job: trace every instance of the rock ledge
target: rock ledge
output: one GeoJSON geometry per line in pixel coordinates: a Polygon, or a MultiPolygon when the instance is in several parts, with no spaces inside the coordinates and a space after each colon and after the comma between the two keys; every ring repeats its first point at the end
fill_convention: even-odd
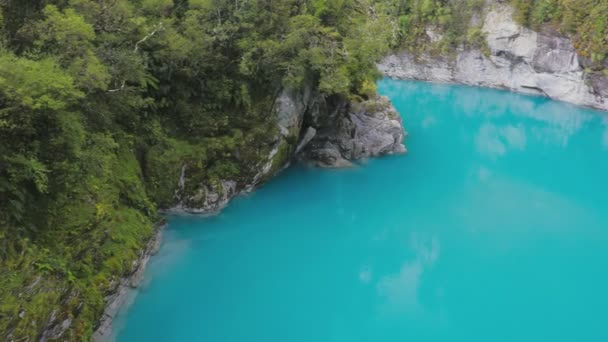
{"type": "Polygon", "coordinates": [[[356,160],[397,153],[405,153],[406,149],[403,143],[406,136],[399,113],[395,109],[387,97],[379,96],[366,101],[351,104],[344,114],[337,117],[333,125],[318,130],[318,132],[302,150],[298,157],[298,159],[314,166],[335,168],[348,167],[356,160]]]}

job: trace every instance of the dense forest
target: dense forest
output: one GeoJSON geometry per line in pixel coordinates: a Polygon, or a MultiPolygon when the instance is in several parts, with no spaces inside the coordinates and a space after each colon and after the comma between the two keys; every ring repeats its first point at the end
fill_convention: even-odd
{"type": "Polygon", "coordinates": [[[386,50],[390,26],[370,1],[230,0],[41,0],[35,1],[3,0],[0,63],[0,329],[3,339],[37,338],[52,315],[60,322],[70,319],[69,339],[80,340],[90,336],[104,307],[105,293],[128,271],[152,231],[158,206],[170,206],[181,163],[186,161],[200,169],[198,180],[212,182],[220,178],[245,176],[252,161],[267,150],[271,132],[277,129],[271,111],[273,101],[282,88],[298,89],[308,84],[327,96],[355,98],[374,92],[375,61],[386,50]]]}
{"type": "MultiPolygon", "coordinates": [[[[278,129],[271,109],[278,94],[284,89],[314,88],[321,96],[356,101],[375,95],[376,61],[391,48],[405,48],[449,55],[458,46],[484,47],[485,38],[480,26],[470,25],[471,19],[483,11],[485,0],[0,0],[0,338],[4,340],[36,340],[50,320],[71,323],[63,339],[78,340],[89,339],[104,308],[104,297],[130,269],[160,219],[156,210],[171,205],[181,166],[185,161],[197,171],[197,182],[216,182],[220,179],[246,177],[253,171],[249,167],[269,151],[272,133],[278,129]],[[444,33],[441,41],[430,44],[424,28],[430,25],[444,33]]],[[[548,27],[572,36],[581,54],[600,66],[608,53],[608,0],[513,0],[520,23],[538,29],[548,27]]]]}

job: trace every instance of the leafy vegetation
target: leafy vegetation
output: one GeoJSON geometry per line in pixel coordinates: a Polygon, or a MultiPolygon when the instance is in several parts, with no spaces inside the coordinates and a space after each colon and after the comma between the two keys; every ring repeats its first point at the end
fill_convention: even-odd
{"type": "MultiPolygon", "coordinates": [[[[133,263],[152,233],[158,207],[171,206],[182,165],[188,164],[188,183],[184,191],[195,191],[199,183],[251,177],[252,167],[269,153],[278,130],[272,112],[275,99],[283,88],[308,89],[322,97],[363,98],[375,93],[375,61],[387,48],[392,31],[389,17],[372,0],[229,0],[1,0],[0,5],[0,340],[37,340],[49,322],[70,325],[61,340],[89,340],[104,307],[103,299],[124,274],[131,272],[133,263]]],[[[283,145],[278,155],[289,153],[283,145]]]]}
{"type": "MultiPolygon", "coordinates": [[[[485,37],[480,26],[483,0],[33,0],[0,0],[0,340],[37,340],[49,322],[69,325],[61,340],[89,340],[104,307],[103,298],[131,268],[158,221],[157,208],[172,206],[182,165],[188,164],[188,181],[183,191],[193,195],[201,183],[213,184],[228,178],[240,181],[251,177],[260,161],[268,155],[278,135],[273,109],[277,95],[285,88],[331,99],[355,100],[375,95],[376,61],[391,45],[412,51],[449,55],[462,45],[485,49],[485,37]]],[[[538,28],[550,25],[573,36],[578,51],[598,64],[608,55],[608,2],[604,0],[513,0],[520,23],[538,28]]],[[[283,144],[274,158],[284,158],[291,151],[283,144]]],[[[280,169],[280,163],[273,162],[272,169],[280,169]]]]}
{"type": "MultiPolygon", "coordinates": [[[[458,47],[467,46],[478,48],[488,53],[485,36],[481,28],[486,0],[378,0],[378,7],[391,17],[397,33],[390,43],[395,47],[404,47],[415,53],[429,53],[449,56],[453,54],[458,47]]],[[[608,56],[608,0],[510,0],[515,9],[515,18],[521,25],[538,30],[549,29],[572,37],[575,47],[581,56],[588,59],[595,67],[601,69],[608,56]]]]}
{"type": "Polygon", "coordinates": [[[404,47],[416,54],[424,52],[435,54],[450,55],[454,54],[457,48],[464,45],[480,48],[486,50],[485,36],[481,30],[481,20],[474,20],[474,18],[481,19],[482,10],[486,0],[386,0],[381,2],[383,10],[396,20],[398,36],[392,42],[393,46],[404,47]],[[437,37],[430,39],[427,32],[437,37]]]}
{"type": "Polygon", "coordinates": [[[575,47],[581,56],[588,58],[598,67],[608,56],[608,0],[512,0],[516,10],[516,19],[523,25],[539,30],[544,26],[548,26],[572,36],[575,47]]]}

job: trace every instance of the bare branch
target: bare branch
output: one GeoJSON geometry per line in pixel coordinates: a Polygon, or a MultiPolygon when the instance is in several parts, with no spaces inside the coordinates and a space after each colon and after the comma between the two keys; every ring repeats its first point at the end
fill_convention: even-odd
{"type": "MultiPolygon", "coordinates": [[[[134,48],[133,52],[136,53],[139,51],[139,46],[155,35],[159,32],[163,30],[164,30],[163,22],[161,21],[159,24],[154,27],[154,30],[149,33],[140,40],[136,42],[134,48]]],[[[116,92],[124,90],[124,89],[126,85],[126,80],[123,80],[120,87],[118,88],[108,90],[108,92],[116,92]]]]}
{"type": "Polygon", "coordinates": [[[157,25],[156,25],[153,31],[148,34],[143,38],[135,44],[134,53],[138,52],[139,48],[139,45],[143,43],[155,35],[155,34],[164,29],[164,27],[162,21],[157,25]]]}

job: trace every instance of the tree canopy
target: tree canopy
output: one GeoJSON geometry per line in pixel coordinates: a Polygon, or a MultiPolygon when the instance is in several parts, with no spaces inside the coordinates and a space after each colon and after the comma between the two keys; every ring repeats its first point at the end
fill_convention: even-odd
{"type": "Polygon", "coordinates": [[[89,339],[104,306],[103,299],[111,285],[127,272],[150,235],[158,207],[171,205],[181,165],[188,162],[196,182],[242,177],[267,149],[277,124],[271,114],[276,97],[282,89],[313,89],[322,96],[355,99],[372,95],[377,74],[375,63],[388,47],[389,38],[393,33],[390,17],[371,0],[34,0],[0,0],[0,330],[2,339],[37,338],[52,315],[72,321],[66,340],[89,339]]]}
{"type": "MultiPolygon", "coordinates": [[[[376,62],[390,47],[449,55],[462,44],[484,49],[485,39],[479,27],[470,27],[471,19],[485,5],[483,0],[0,0],[0,338],[4,340],[37,340],[49,319],[72,322],[63,339],[80,341],[89,339],[104,308],[104,297],[122,275],[128,273],[158,221],[157,208],[172,205],[181,166],[187,163],[193,184],[244,178],[268,151],[277,127],[272,111],[278,94],[285,89],[296,91],[311,89],[322,97],[355,100],[375,95],[376,62]],[[442,39],[429,44],[426,29],[430,27],[442,33],[442,39]]],[[[537,28],[551,25],[572,36],[580,54],[600,66],[608,54],[608,0],[512,0],[520,23],[537,28]]]]}

